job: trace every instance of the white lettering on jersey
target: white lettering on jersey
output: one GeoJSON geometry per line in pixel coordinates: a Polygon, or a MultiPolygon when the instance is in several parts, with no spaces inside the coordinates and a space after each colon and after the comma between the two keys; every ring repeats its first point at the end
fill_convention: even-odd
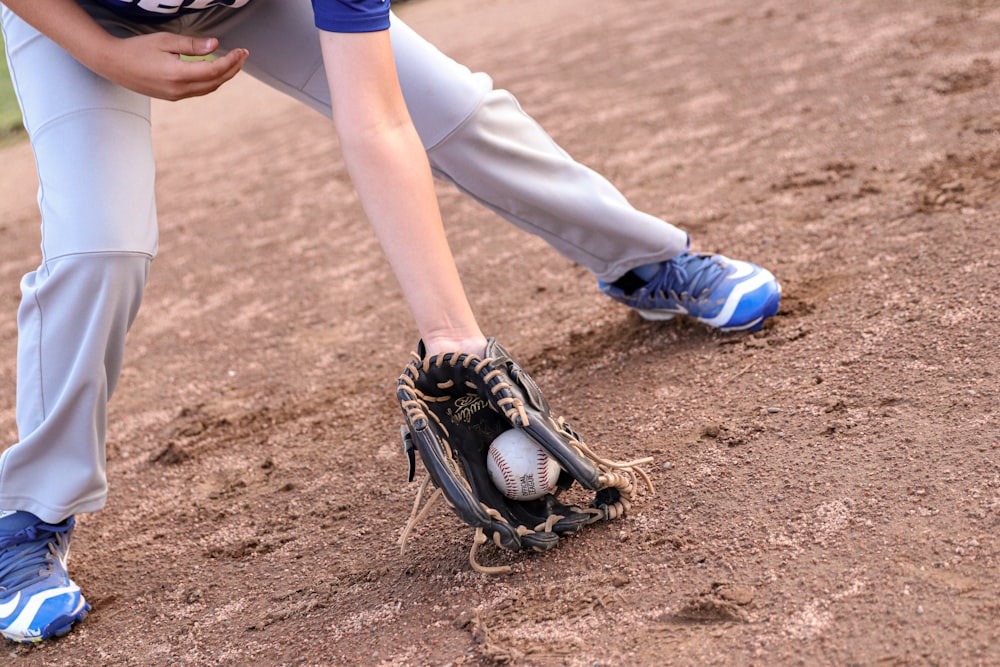
{"type": "Polygon", "coordinates": [[[176,13],[181,9],[192,9],[196,10],[205,9],[215,6],[222,5],[234,8],[240,7],[246,5],[250,0],[202,0],[137,0],[134,4],[139,8],[145,11],[153,13],[172,14],[176,13]]]}

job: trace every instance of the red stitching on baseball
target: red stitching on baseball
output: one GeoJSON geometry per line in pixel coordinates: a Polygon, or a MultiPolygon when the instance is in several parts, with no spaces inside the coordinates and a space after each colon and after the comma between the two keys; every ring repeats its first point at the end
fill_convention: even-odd
{"type": "Polygon", "coordinates": [[[548,478],[548,454],[543,449],[539,448],[538,453],[540,473],[539,475],[539,479],[541,486],[545,493],[549,492],[551,488],[548,478]]]}
{"type": "Polygon", "coordinates": [[[502,458],[498,448],[492,448],[488,451],[492,459],[497,466],[504,478],[506,488],[505,492],[508,496],[513,493],[517,492],[514,476],[505,459],[502,458]]]}

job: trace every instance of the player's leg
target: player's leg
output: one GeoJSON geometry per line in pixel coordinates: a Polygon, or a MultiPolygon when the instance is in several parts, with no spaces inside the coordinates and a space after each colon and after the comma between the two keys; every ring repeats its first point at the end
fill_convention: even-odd
{"type": "Polygon", "coordinates": [[[546,239],[563,256],[590,269],[598,278],[616,278],[633,266],[673,257],[687,249],[687,233],[631,206],[624,196],[603,176],[574,160],[523,110],[510,92],[493,88],[493,81],[484,73],[476,73],[447,57],[394,16],[392,37],[401,83],[412,116],[425,141],[434,172],[519,227],[546,239]]]}
{"type": "MultiPolygon", "coordinates": [[[[591,269],[600,278],[618,277],[632,266],[677,255],[687,248],[687,233],[637,210],[603,177],[571,159],[531,118],[524,114],[507,91],[494,91],[489,76],[474,73],[442,54],[393,15],[392,38],[400,81],[410,114],[427,150],[436,175],[449,181],[517,225],[545,239],[565,256],[591,269]]],[[[216,27],[202,21],[197,30],[207,34],[220,27],[222,48],[247,47],[251,53],[244,69],[253,76],[330,116],[329,97],[310,3],[305,0],[260,0],[216,27]]]]}
{"type": "Polygon", "coordinates": [[[139,307],[151,259],[157,249],[148,100],[98,77],[5,8],[1,12],[8,58],[35,156],[40,185],[38,198],[42,217],[42,260],[37,269],[24,276],[18,320],[17,417],[18,441],[0,455],[0,603],[6,613],[0,620],[0,633],[16,641],[36,641],[64,633],[90,609],[65,570],[74,514],[101,509],[106,497],[105,454],[106,403],[115,388],[122,362],[125,334],[139,307]]]}
{"type": "Polygon", "coordinates": [[[422,130],[434,172],[520,227],[545,239],[560,253],[594,272],[602,292],[637,310],[646,319],[668,319],[677,314],[687,315],[711,326],[728,331],[757,329],[777,311],[781,288],[771,273],[760,267],[721,256],[689,253],[687,233],[670,224],[634,208],[608,180],[573,159],[526,113],[508,91],[493,89],[491,80],[452,61],[395,18],[393,40],[403,90],[416,126],[422,130]]]}
{"type": "MultiPolygon", "coordinates": [[[[533,119],[523,112],[510,92],[493,89],[491,80],[485,74],[476,74],[445,56],[393,15],[392,40],[403,92],[415,125],[425,145],[434,172],[519,227],[540,236],[565,257],[592,270],[604,292],[649,316],[664,319],[678,313],[690,315],[723,329],[754,329],[777,310],[779,288],[772,275],[759,267],[721,257],[688,254],[688,234],[667,222],[635,209],[607,179],[571,158],[533,119]]],[[[329,116],[328,93],[309,3],[304,0],[258,0],[224,33],[223,42],[228,47],[244,46],[251,51],[245,70],[329,116]]]]}

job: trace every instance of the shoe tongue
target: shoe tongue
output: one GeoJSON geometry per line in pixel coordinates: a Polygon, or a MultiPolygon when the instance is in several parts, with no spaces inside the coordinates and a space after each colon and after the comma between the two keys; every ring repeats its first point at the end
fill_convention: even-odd
{"type": "Polygon", "coordinates": [[[659,272],[664,262],[654,262],[656,263],[645,264],[631,269],[632,272],[647,283],[653,279],[659,272]]]}
{"type": "Polygon", "coordinates": [[[39,518],[29,512],[21,511],[4,511],[0,510],[0,533],[15,533],[31,525],[40,524],[39,518]]]}

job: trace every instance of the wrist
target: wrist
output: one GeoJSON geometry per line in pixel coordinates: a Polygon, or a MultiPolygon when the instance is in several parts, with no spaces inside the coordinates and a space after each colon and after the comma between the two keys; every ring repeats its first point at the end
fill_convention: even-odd
{"type": "Polygon", "coordinates": [[[122,39],[111,34],[95,23],[87,26],[77,35],[73,42],[65,46],[67,51],[84,66],[102,77],[113,80],[113,67],[119,58],[118,51],[118,46],[122,39]]]}
{"type": "Polygon", "coordinates": [[[425,356],[429,357],[450,352],[473,354],[479,356],[484,355],[487,342],[484,335],[479,333],[466,336],[457,336],[445,334],[433,334],[423,338],[425,356]]]}

